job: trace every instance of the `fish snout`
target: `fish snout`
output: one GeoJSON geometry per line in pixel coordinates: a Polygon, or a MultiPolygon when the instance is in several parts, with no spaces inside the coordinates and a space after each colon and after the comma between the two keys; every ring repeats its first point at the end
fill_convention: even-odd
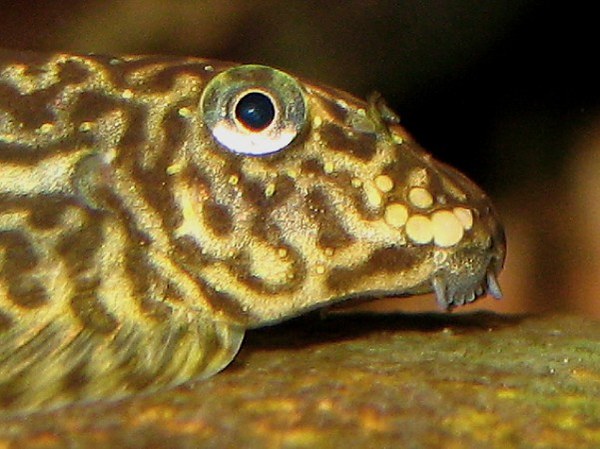
{"type": "Polygon", "coordinates": [[[506,240],[504,228],[501,223],[495,210],[487,196],[472,182],[468,180],[470,195],[473,199],[471,207],[464,210],[469,210],[472,217],[469,221],[462,240],[449,251],[437,250],[435,255],[439,258],[431,283],[440,307],[447,310],[470,303],[488,294],[497,299],[502,299],[502,293],[498,280],[498,276],[504,265],[506,254],[506,240]]]}

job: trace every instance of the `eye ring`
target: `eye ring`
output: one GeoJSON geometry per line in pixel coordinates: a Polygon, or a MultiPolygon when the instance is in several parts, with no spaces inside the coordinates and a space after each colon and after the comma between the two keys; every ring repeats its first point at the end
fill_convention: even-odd
{"type": "Polygon", "coordinates": [[[224,147],[236,153],[258,156],[271,154],[283,150],[301,133],[307,122],[307,105],[303,88],[295,79],[281,71],[261,65],[242,65],[227,70],[219,74],[209,82],[203,92],[200,102],[200,108],[203,120],[215,139],[224,147]]]}

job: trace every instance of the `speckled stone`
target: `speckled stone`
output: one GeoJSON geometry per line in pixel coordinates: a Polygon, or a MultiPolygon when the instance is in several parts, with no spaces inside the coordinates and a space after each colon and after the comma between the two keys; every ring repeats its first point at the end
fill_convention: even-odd
{"type": "Polygon", "coordinates": [[[83,404],[26,417],[0,416],[0,449],[9,448],[312,448],[581,448],[600,447],[600,324],[580,317],[543,317],[503,316],[481,313],[465,315],[438,315],[332,316],[322,320],[314,315],[266,329],[250,332],[240,354],[229,368],[213,378],[150,396],[132,398],[115,403],[83,404]]]}

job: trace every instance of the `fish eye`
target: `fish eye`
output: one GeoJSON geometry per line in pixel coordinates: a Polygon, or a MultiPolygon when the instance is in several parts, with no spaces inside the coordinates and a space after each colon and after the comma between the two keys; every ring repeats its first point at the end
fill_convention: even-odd
{"type": "Polygon", "coordinates": [[[235,108],[235,117],[242,125],[254,131],[260,131],[269,126],[275,117],[275,107],[270,97],[262,92],[249,92],[239,99],[235,108]]]}
{"type": "Polygon", "coordinates": [[[260,156],[283,150],[302,132],[307,120],[307,106],[304,91],[296,80],[283,72],[265,66],[255,65],[242,65],[227,70],[219,74],[210,81],[205,88],[200,101],[200,107],[203,120],[215,139],[224,147],[236,153],[260,156]]]}

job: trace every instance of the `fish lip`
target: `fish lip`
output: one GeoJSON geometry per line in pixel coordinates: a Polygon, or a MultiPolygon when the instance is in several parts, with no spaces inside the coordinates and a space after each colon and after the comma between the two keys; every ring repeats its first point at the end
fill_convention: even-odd
{"type": "Polygon", "coordinates": [[[502,299],[503,295],[497,276],[501,269],[503,262],[499,257],[492,256],[485,269],[473,275],[462,277],[458,274],[450,272],[446,270],[439,270],[432,276],[431,285],[436,296],[437,304],[443,310],[450,311],[456,307],[469,304],[484,296],[489,295],[497,299],[502,299]]]}

